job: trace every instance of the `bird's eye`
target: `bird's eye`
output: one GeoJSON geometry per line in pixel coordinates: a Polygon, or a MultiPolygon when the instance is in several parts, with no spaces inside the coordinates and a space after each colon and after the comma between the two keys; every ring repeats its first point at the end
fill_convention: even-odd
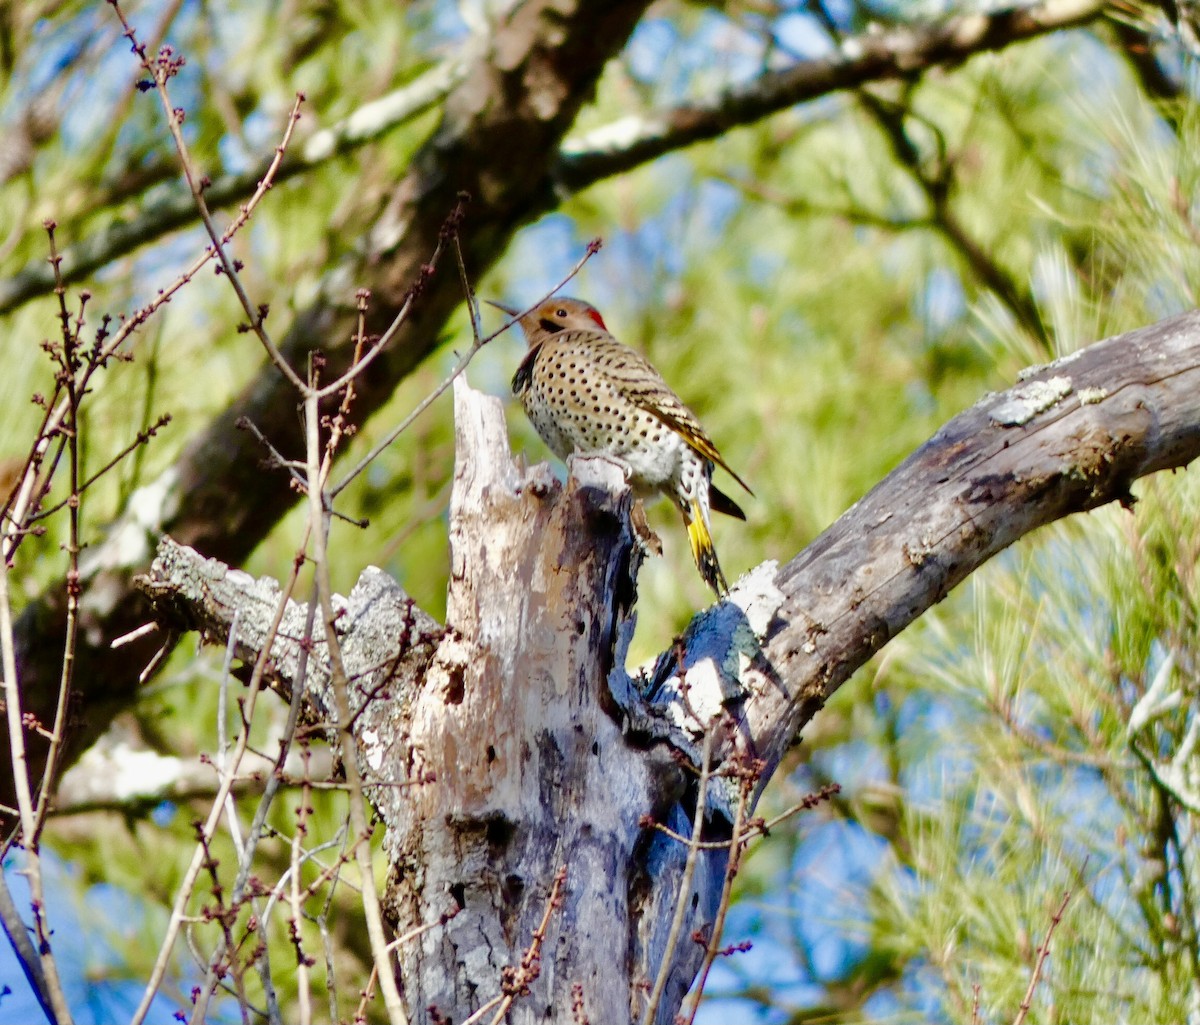
{"type": "Polygon", "coordinates": [[[568,311],[564,308],[559,308],[555,310],[555,316],[561,318],[566,318],[568,315],[568,311]]]}

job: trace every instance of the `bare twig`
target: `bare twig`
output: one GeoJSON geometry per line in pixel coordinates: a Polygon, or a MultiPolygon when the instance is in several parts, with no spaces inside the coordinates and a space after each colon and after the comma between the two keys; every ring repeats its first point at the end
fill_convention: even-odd
{"type": "MultiPolygon", "coordinates": [[[[296,676],[293,682],[288,718],[279,742],[280,748],[273,770],[268,777],[247,836],[245,848],[239,860],[239,870],[232,889],[233,899],[240,900],[249,882],[254,854],[265,827],[267,815],[283,779],[283,768],[294,737],[303,700],[316,613],[316,602],[310,597],[302,637],[307,640],[301,644],[296,676]]],[[[284,609],[304,560],[302,554],[311,533],[311,524],[306,524],[301,549],[293,561],[292,575],[286,597],[282,598],[254,671],[261,681],[260,666],[265,670],[284,609]]],[[[194,1007],[192,1018],[194,1022],[204,1022],[207,1006],[218,979],[213,969],[223,952],[219,945],[210,962],[210,969],[194,1007]]],[[[252,719],[254,703],[247,700],[242,715],[242,730],[239,736],[239,747],[231,764],[236,767],[248,745],[249,725],[252,719]]],[[[265,984],[270,971],[263,958],[264,964],[260,968],[265,984]]],[[[267,984],[268,997],[272,988],[267,984]]]]}
{"type": "Polygon", "coordinates": [[[354,738],[350,730],[351,712],[347,674],[342,659],[332,599],[328,554],[326,545],[328,525],[325,514],[324,486],[332,461],[332,454],[326,448],[323,461],[319,430],[320,414],[318,392],[306,387],[304,409],[310,532],[313,546],[314,579],[317,601],[310,603],[310,610],[319,603],[322,614],[337,724],[337,742],[350,795],[349,804],[353,850],[361,877],[363,906],[372,953],[379,968],[378,979],[391,1025],[407,1025],[408,1020],[398,989],[384,932],[381,910],[374,880],[370,842],[371,830],[364,811],[365,797],[354,738]]]}
{"type": "MultiPolygon", "coordinates": [[[[277,182],[287,181],[382,137],[440,101],[463,77],[466,64],[457,55],[443,62],[390,94],[368,102],[343,120],[316,132],[272,170],[273,160],[263,159],[247,170],[215,177],[205,193],[209,207],[227,207],[247,200],[267,177],[277,182]]],[[[197,214],[191,194],[185,189],[176,189],[161,201],[143,206],[131,219],[111,224],[70,246],[65,252],[65,276],[68,283],[78,281],[116,259],[193,223],[197,214]]],[[[53,282],[38,263],[31,263],[0,284],[0,314],[7,313],[52,289],[53,282]]],[[[162,39],[156,29],[148,49],[155,50],[162,39]]],[[[128,199],[127,194],[113,198],[128,199]]]]}
{"type": "Polygon", "coordinates": [[[710,779],[712,751],[718,722],[709,722],[704,735],[693,825],[692,841],[689,847],[671,924],[657,976],[641,1020],[643,1025],[653,1025],[654,1020],[665,989],[681,934],[684,920],[691,903],[689,897],[696,866],[699,856],[701,838],[706,817],[707,792],[710,779]]]}
{"type": "MultiPolygon", "coordinates": [[[[306,784],[302,789],[297,815],[296,829],[290,848],[290,882],[288,895],[291,907],[291,917],[289,928],[296,956],[297,972],[297,995],[298,1011],[297,1018],[301,1025],[310,1025],[312,1018],[311,993],[309,970],[312,960],[304,953],[301,934],[302,908],[300,877],[301,858],[310,808],[311,790],[306,784]]],[[[307,768],[309,753],[306,745],[302,750],[307,768]]],[[[306,770],[305,779],[309,775],[306,770]]]]}
{"type": "MultiPolygon", "coordinates": [[[[470,348],[455,364],[448,376],[431,392],[390,432],[365,456],[330,489],[330,497],[334,498],[365,469],[383,451],[444,393],[465,370],[476,354],[488,343],[518,322],[519,318],[511,318],[495,332],[483,337],[479,333],[477,312],[472,314],[473,343],[470,348]]],[[[571,270],[539,303],[559,290],[575,277],[590,258],[598,252],[603,242],[598,238],[590,241],[584,254],[571,270]]],[[[469,286],[466,290],[470,304],[472,292],[469,286]]],[[[461,251],[457,250],[461,266],[461,251]]]]}
{"type": "Polygon", "coordinates": [[[29,937],[27,928],[14,901],[4,873],[0,871],[0,922],[36,998],[50,1025],[57,1025],[58,1021],[40,958],[29,937]]]}
{"type": "Polygon", "coordinates": [[[561,906],[563,889],[567,878],[567,869],[565,865],[557,869],[542,918],[534,933],[529,946],[523,955],[520,965],[506,978],[502,977],[502,988],[507,990],[500,1006],[490,1025],[501,1025],[509,1009],[517,998],[529,994],[531,984],[538,978],[540,971],[541,950],[552,914],[561,906]]]}
{"type": "MultiPolygon", "coordinates": [[[[184,113],[182,109],[173,107],[167,83],[182,68],[183,60],[169,45],[162,46],[155,57],[150,57],[146,46],[139,41],[136,32],[126,18],[118,0],[108,0],[121,23],[132,50],[150,76],[159,97],[193,201],[210,239],[213,252],[247,316],[249,329],[257,336],[276,368],[299,390],[303,390],[303,381],[283,356],[265,328],[266,309],[252,304],[239,276],[240,263],[231,259],[227,252],[224,234],[216,226],[204,195],[209,183],[208,179],[198,174],[182,132],[184,113]]],[[[278,170],[295,124],[299,117],[299,107],[304,99],[303,94],[297,94],[283,142],[276,148],[276,158],[268,171],[272,175],[278,170]]]]}
{"type": "MultiPolygon", "coordinates": [[[[12,497],[5,515],[18,529],[5,533],[0,542],[0,557],[11,559],[24,534],[25,518],[45,492],[65,443],[60,432],[69,407],[66,398],[61,396],[61,382],[51,397],[43,402],[46,413],[27,460],[21,483],[12,497]],[[43,465],[54,438],[59,439],[55,454],[50,458],[48,467],[43,465]]],[[[107,318],[103,321],[89,356],[79,388],[80,394],[85,394],[89,377],[117,354],[136,329],[146,322],[199,272],[216,254],[211,246],[165,287],[157,290],[153,298],[122,321],[117,329],[109,333],[107,318]]],[[[222,244],[227,243],[246,224],[254,210],[271,186],[297,117],[300,100],[297,100],[275,157],[251,198],[242,206],[221,237],[222,244]]],[[[61,280],[61,254],[53,250],[51,259],[56,280],[61,280]]],[[[51,234],[56,226],[49,220],[45,227],[51,234]]]]}
{"type": "MultiPolygon", "coordinates": [[[[140,1003],[131,1019],[131,1025],[141,1025],[164,978],[173,946],[185,917],[185,911],[203,863],[204,849],[198,842],[191,862],[178,888],[170,919],[156,960],[149,977],[140,1003]]],[[[260,691],[274,640],[297,582],[303,559],[299,556],[293,563],[291,574],[283,588],[263,647],[253,669],[244,707],[243,722],[230,764],[236,767],[249,742],[247,724],[251,718],[255,702],[260,691]]],[[[232,770],[221,782],[208,817],[202,828],[202,835],[212,837],[219,823],[226,793],[233,784],[234,774],[232,770]]]]}
{"type": "Polygon", "coordinates": [[[1033,997],[1050,950],[1050,942],[1055,930],[1061,921],[1073,892],[1067,889],[1057,908],[1051,917],[1051,921],[1044,939],[1037,952],[1037,957],[1024,998],[1014,1019],[1013,1025],[1023,1025],[1031,1006],[1033,997]]]}
{"type": "MultiPolygon", "coordinates": [[[[340,1021],[337,980],[334,962],[334,950],[332,938],[328,926],[328,921],[337,887],[340,880],[340,869],[347,861],[346,850],[348,834],[344,829],[340,834],[340,838],[342,850],[336,864],[336,869],[327,889],[325,902],[320,912],[314,919],[322,939],[329,1013],[328,1018],[330,1022],[340,1021]]],[[[356,1021],[365,1019],[365,1003],[359,1010],[356,1021]]],[[[372,976],[378,970],[372,962],[372,976]]],[[[373,987],[374,983],[373,977],[367,988],[373,987]]]]}
{"type": "MultiPolygon", "coordinates": [[[[78,333],[82,329],[84,298],[74,326],[65,302],[65,289],[60,283],[57,289],[62,340],[48,349],[60,368],[58,379],[68,394],[64,429],[69,452],[70,488],[77,501],[72,502],[68,541],[67,624],[54,725],[49,736],[50,744],[36,805],[30,783],[24,740],[25,718],[22,711],[8,583],[9,563],[7,542],[17,534],[4,532],[5,552],[0,555],[0,652],[5,681],[5,695],[11,759],[25,853],[25,871],[28,879],[42,986],[38,994],[47,996],[56,1020],[64,1025],[73,1019],[58,973],[50,939],[52,933],[47,918],[39,845],[64,732],[74,659],[79,591],[78,559],[79,535],[77,490],[79,481],[78,416],[80,393],[78,372],[83,363],[77,352],[78,333]]],[[[56,263],[52,233],[50,229],[51,263],[56,263]]],[[[14,946],[19,957],[22,948],[14,946]]],[[[14,529],[23,526],[14,521],[14,529]]]]}
{"type": "Polygon", "coordinates": [[[743,823],[754,791],[765,767],[763,763],[747,758],[740,759],[735,767],[739,780],[739,793],[729,845],[729,854],[716,916],[705,950],[705,955],[694,988],[694,998],[686,1021],[688,1025],[692,1025],[713,963],[721,951],[720,942],[731,898],[733,882],[739,870],[746,842],[741,836],[743,823]]]}
{"type": "MultiPolygon", "coordinates": [[[[752,820],[741,830],[741,842],[744,843],[759,836],[767,836],[777,825],[803,811],[810,810],[831,799],[840,792],[841,788],[836,782],[822,787],[819,791],[807,795],[802,799],[769,820],[752,820]]],[[[669,828],[665,824],[649,820],[645,825],[683,844],[692,845],[694,840],[669,828]]],[[[701,841],[696,846],[701,850],[718,850],[728,848],[730,841],[701,841]]]]}
{"type": "MultiPolygon", "coordinates": [[[[169,414],[164,414],[157,419],[155,423],[145,430],[138,433],[133,440],[99,469],[91,474],[79,485],[75,497],[82,495],[89,487],[115,467],[139,447],[144,445],[164,427],[170,423],[172,418],[169,414]]],[[[35,514],[29,517],[27,522],[32,523],[56,513],[71,502],[72,498],[67,498],[55,505],[41,509],[35,514]]]]}
{"type": "Polygon", "coordinates": [[[359,327],[356,336],[356,347],[350,367],[338,378],[319,389],[318,398],[325,398],[347,388],[347,400],[353,397],[349,385],[373,362],[392,340],[408,318],[415,302],[420,296],[435,271],[448,237],[456,240],[467,196],[460,195],[458,202],[444,223],[433,253],[421,269],[421,273],[416,283],[411,286],[400,308],[386,330],[373,343],[364,356],[362,349],[364,338],[367,293],[361,289],[358,294],[359,327]]]}

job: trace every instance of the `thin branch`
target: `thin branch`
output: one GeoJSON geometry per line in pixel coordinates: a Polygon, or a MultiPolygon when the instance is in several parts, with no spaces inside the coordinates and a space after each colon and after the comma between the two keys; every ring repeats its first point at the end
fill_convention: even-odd
{"type": "Polygon", "coordinates": [[[740,834],[753,792],[761,774],[762,766],[740,765],[738,769],[739,779],[739,789],[732,830],[732,837],[728,844],[729,853],[716,915],[705,951],[704,957],[694,985],[695,996],[685,1025],[692,1025],[713,963],[721,952],[720,943],[732,894],[732,887],[740,866],[745,843],[740,834]]]}
{"type": "MultiPolygon", "coordinates": [[[[149,57],[146,46],[139,42],[135,31],[126,18],[118,0],[107,0],[120,21],[133,51],[152,80],[161,102],[169,131],[174,141],[183,173],[223,274],[229,281],[248,319],[249,326],[281,373],[299,390],[303,390],[303,383],[274,343],[266,329],[264,309],[253,305],[241,281],[237,266],[226,251],[223,234],[216,226],[204,195],[209,185],[208,180],[199,175],[191,158],[182,130],[184,111],[173,107],[167,83],[182,67],[183,61],[169,46],[163,46],[153,59],[149,57]]],[[[281,161],[292,130],[299,117],[299,106],[304,100],[303,94],[298,94],[294,103],[284,142],[276,150],[277,161],[281,161]]],[[[272,168],[277,170],[278,164],[273,162],[272,168]]]]}
{"type": "MultiPolygon", "coordinates": [[[[301,1025],[310,1025],[312,1018],[312,998],[309,972],[310,960],[303,952],[301,929],[303,902],[301,894],[301,866],[303,858],[309,853],[303,849],[303,841],[307,833],[310,808],[311,790],[306,784],[301,791],[296,830],[289,850],[290,862],[287,870],[290,874],[288,893],[292,916],[289,926],[296,954],[298,1019],[301,1025]]],[[[265,956],[259,960],[266,963],[269,959],[265,956]]],[[[307,758],[307,746],[303,752],[307,758]]],[[[280,886],[285,882],[281,878],[280,886]]],[[[264,911],[264,929],[266,920],[264,911]]]]}
{"type": "Polygon", "coordinates": [[[563,889],[567,875],[566,867],[562,866],[555,874],[552,886],[542,918],[518,967],[506,978],[502,978],[502,988],[507,991],[490,1025],[502,1025],[507,1013],[517,998],[529,995],[531,983],[540,975],[541,950],[552,914],[561,906],[563,889]]]}
{"type": "MultiPolygon", "coordinates": [[[[327,889],[326,898],[321,910],[314,918],[321,937],[325,962],[326,985],[328,997],[329,1022],[340,1021],[337,979],[334,963],[335,956],[333,942],[328,925],[328,921],[337,887],[341,880],[340,867],[346,863],[346,845],[349,835],[344,829],[340,833],[342,850],[337,862],[339,873],[335,873],[327,889]]],[[[377,967],[372,960],[372,977],[364,991],[372,988],[377,967]]],[[[360,1008],[356,1021],[365,1020],[365,1005],[360,1008]]]]}
{"type": "Polygon", "coordinates": [[[1036,962],[1024,997],[1018,1012],[1013,1021],[1013,1025],[1023,1025],[1031,1006],[1033,997],[1050,950],[1050,943],[1055,930],[1061,921],[1072,894],[1068,889],[1064,894],[1062,900],[1053,914],[1045,937],[1038,949],[1036,962]]]}
{"type": "MultiPolygon", "coordinates": [[[[841,787],[836,782],[824,786],[818,791],[806,796],[769,820],[753,820],[741,830],[739,842],[745,843],[759,836],[766,836],[779,824],[803,811],[811,810],[840,793],[841,787]]],[[[696,847],[701,850],[719,850],[728,849],[732,841],[702,841],[697,843],[691,838],[683,835],[658,822],[651,822],[647,824],[657,831],[682,844],[696,847]]]]}
{"type": "MultiPolygon", "coordinates": [[[[68,411],[67,400],[59,397],[60,387],[46,404],[46,415],[27,460],[23,480],[5,515],[13,524],[24,525],[24,519],[40,498],[48,485],[65,443],[61,435],[61,428],[68,411]],[[54,437],[61,439],[49,469],[37,470],[54,437]]],[[[97,335],[81,390],[86,390],[86,378],[97,369],[104,366],[122,348],[133,332],[173,298],[215,255],[210,247],[165,287],[157,290],[154,298],[123,320],[115,331],[108,333],[106,320],[97,335]]],[[[242,206],[221,237],[222,243],[228,243],[246,223],[270,187],[298,116],[298,97],[274,158],[250,199],[242,206]]],[[[24,533],[18,531],[4,536],[0,545],[0,557],[11,559],[24,533]]],[[[68,283],[63,268],[63,256],[52,247],[50,280],[68,283]]],[[[53,244],[54,221],[47,221],[45,226],[53,244]]]]}
{"type": "MultiPolygon", "coordinates": [[[[9,567],[6,559],[0,558],[0,653],[4,674],[4,685],[12,767],[23,832],[26,837],[35,835],[35,817],[28,773],[24,740],[19,686],[16,665],[8,582],[9,567]]],[[[42,964],[47,994],[59,1025],[65,1025],[72,1020],[68,1004],[56,977],[52,978],[45,972],[46,962],[43,957],[42,964]]]]}
{"type": "MultiPolygon", "coordinates": [[[[36,804],[33,798],[24,739],[25,717],[22,711],[21,690],[17,671],[9,586],[8,542],[14,535],[6,531],[2,534],[5,550],[0,557],[0,662],[3,668],[10,757],[21,823],[20,836],[25,849],[25,869],[28,880],[42,986],[58,1022],[65,1025],[72,1020],[50,941],[52,931],[47,920],[39,842],[63,738],[74,660],[79,590],[78,564],[79,538],[78,503],[72,504],[68,544],[69,569],[65,583],[67,594],[67,619],[54,722],[36,804]]],[[[61,369],[58,377],[67,393],[67,412],[64,427],[68,449],[72,494],[77,489],[79,466],[78,440],[79,364],[76,347],[83,320],[82,304],[77,324],[73,325],[66,305],[65,290],[61,283],[56,287],[62,336],[61,343],[49,350],[61,369]]],[[[53,233],[50,229],[51,265],[57,267],[53,243],[53,233]]],[[[27,477],[33,460],[27,463],[27,477]]]]}
{"type": "MultiPolygon", "coordinates": [[[[131,1019],[131,1025],[142,1025],[165,975],[174,943],[185,917],[186,908],[204,862],[204,844],[197,843],[191,862],[177,890],[175,902],[159,952],[146,984],[142,999],[131,1019]]],[[[249,732],[245,724],[249,721],[271,657],[272,642],[277,633],[298,579],[304,559],[298,558],[293,561],[292,572],[281,592],[266,640],[253,669],[246,697],[243,723],[231,762],[236,767],[249,742],[249,732]]],[[[233,784],[232,771],[221,783],[207,819],[202,828],[203,837],[212,837],[219,823],[226,793],[233,784]]],[[[301,546],[308,544],[305,536],[301,546]]]]}
{"type": "MultiPolygon", "coordinates": [[[[455,364],[448,376],[432,391],[389,433],[329,490],[331,500],[339,494],[452,385],[465,370],[477,353],[487,344],[519,321],[519,316],[510,318],[499,329],[484,337],[479,334],[477,313],[472,315],[473,342],[470,348],[455,364]]],[[[584,254],[565,277],[540,300],[539,304],[570,282],[603,244],[598,237],[589,243],[584,254]]],[[[456,248],[462,269],[461,250],[456,248]]],[[[468,285],[466,291],[470,302],[471,291],[468,285]]]]}
{"type": "MultiPolygon", "coordinates": [[[[74,494],[75,498],[87,491],[88,488],[116,466],[139,447],[147,443],[157,432],[170,423],[172,418],[169,414],[164,414],[152,425],[145,430],[138,432],[134,440],[127,445],[117,454],[80,484],[74,494]]],[[[31,523],[49,517],[69,504],[73,499],[69,497],[54,505],[40,510],[35,514],[29,517],[27,522],[31,523]]]]}
{"type": "Polygon", "coordinates": [[[518,966],[506,969],[501,980],[501,994],[486,1003],[464,1020],[463,1025],[472,1025],[483,1020],[485,1013],[496,1007],[496,1012],[489,1025],[501,1025],[517,998],[528,995],[530,986],[540,974],[541,951],[552,914],[561,906],[563,889],[567,876],[566,866],[562,866],[556,871],[542,917],[518,966]]]}
{"type": "Polygon", "coordinates": [[[713,722],[705,730],[701,757],[692,835],[669,931],[656,979],[641,1019],[642,1025],[653,1025],[674,961],[674,954],[679,942],[684,920],[691,902],[690,897],[692,882],[699,857],[701,838],[707,812],[707,792],[711,774],[711,762],[717,723],[713,722]]]}
{"type": "MultiPolygon", "coordinates": [[[[407,931],[387,945],[389,952],[394,951],[434,929],[442,927],[457,916],[462,909],[457,907],[453,911],[445,913],[435,920],[413,928],[407,931]]],[[[355,1021],[366,1020],[366,1010],[378,978],[378,964],[373,961],[368,982],[363,990],[355,1017],[355,1021]]],[[[331,952],[327,951],[327,971],[330,989],[334,984],[334,975],[331,952]]],[[[489,1009],[498,1004],[502,998],[498,996],[483,1006],[489,1009]]],[[[330,1020],[336,1020],[336,1014],[331,1013],[330,1020]]],[[[331,1012],[335,1010],[335,1005],[331,1004],[331,1012]]],[[[327,935],[327,931],[323,929],[323,935],[327,935]]]]}
{"type": "Polygon", "coordinates": [[[337,742],[347,783],[350,789],[349,806],[353,849],[361,877],[362,903],[373,957],[379,967],[378,978],[389,1020],[394,1025],[407,1025],[408,1019],[398,989],[384,933],[381,909],[375,884],[370,842],[371,830],[364,809],[365,798],[355,741],[350,729],[351,712],[347,674],[342,661],[331,588],[323,487],[333,458],[327,450],[323,460],[319,434],[320,412],[317,393],[306,389],[304,416],[308,478],[309,522],[313,546],[314,581],[321,610],[338,728],[337,742]]]}
{"type": "MultiPolygon", "coordinates": [[[[268,777],[249,830],[245,848],[239,859],[239,867],[232,891],[232,900],[237,901],[241,899],[248,885],[257,845],[264,833],[267,816],[283,780],[283,768],[296,733],[296,729],[305,694],[317,603],[310,599],[302,634],[296,675],[293,682],[287,720],[279,741],[280,749],[272,771],[268,777]]],[[[214,969],[224,952],[220,944],[210,960],[208,975],[194,1006],[192,1021],[204,1022],[208,1002],[220,977],[214,969]]],[[[287,602],[285,598],[279,607],[255,666],[255,673],[270,661],[269,657],[287,602]]],[[[236,768],[248,746],[249,725],[253,713],[254,701],[247,701],[243,711],[239,747],[231,764],[236,768]]],[[[293,561],[293,574],[288,583],[294,588],[300,567],[305,563],[299,552],[293,561]]],[[[312,533],[311,522],[304,527],[301,554],[305,548],[312,533]]],[[[259,969],[265,976],[270,971],[265,965],[259,969]]],[[[229,640],[234,641],[232,628],[229,640]]]]}
{"type": "Polygon", "coordinates": [[[0,870],[0,922],[34,994],[50,1025],[57,1025],[58,1019],[54,1010],[54,1005],[40,959],[29,937],[27,928],[14,901],[4,872],[0,870]]]}

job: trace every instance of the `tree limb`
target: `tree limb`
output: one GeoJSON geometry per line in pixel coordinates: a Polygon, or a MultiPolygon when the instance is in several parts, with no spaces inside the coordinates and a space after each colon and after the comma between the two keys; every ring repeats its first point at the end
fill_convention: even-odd
{"type": "MultiPolygon", "coordinates": [[[[545,914],[546,893],[560,864],[568,870],[562,910],[545,935],[555,963],[510,1010],[513,1022],[543,1022],[542,1008],[568,1006],[579,978],[590,1021],[637,1021],[647,979],[658,977],[673,909],[687,905],[683,935],[706,935],[717,917],[727,851],[709,841],[688,860],[685,845],[647,826],[646,816],[686,834],[698,801],[697,776],[669,755],[677,751],[695,768],[710,748],[714,778],[740,755],[763,759],[759,793],[800,730],[851,672],[989,557],[1042,524],[1116,500],[1129,503],[1131,484],[1145,474],[1185,465],[1200,454],[1200,311],[1106,340],[1027,374],[1013,389],[987,397],[953,419],[806,549],[782,568],[766,563],[737,582],[728,600],[704,611],[648,673],[630,678],[625,667],[639,554],[628,519],[629,493],[619,468],[601,459],[577,460],[564,487],[539,466],[523,472],[511,461],[500,403],[456,384],[458,452],[451,515],[452,566],[446,630],[421,634],[434,651],[423,677],[366,707],[374,719],[355,726],[360,757],[388,836],[391,915],[401,932],[442,920],[401,953],[409,1010],[418,1021],[431,1005],[457,1020],[502,994],[503,967],[516,964],[545,914]]],[[[677,945],[656,1022],[670,1021],[705,954],[702,943],[677,945]]],[[[726,790],[701,803],[701,835],[721,837],[743,813],[731,813],[731,793],[739,784],[726,776],[726,790]]],[[[387,629],[378,635],[407,651],[406,631],[387,629]]],[[[176,590],[168,572],[162,593],[176,590]]]]}
{"type": "MultiPolygon", "coordinates": [[[[382,334],[416,283],[424,280],[423,268],[462,192],[474,197],[462,256],[472,279],[497,258],[517,228],[554,201],[549,170],[562,139],[610,56],[621,49],[649,0],[540,0],[519,5],[496,26],[484,49],[446,99],[442,123],[378,212],[360,278],[353,282],[370,288],[374,301],[365,322],[366,333],[382,334]]],[[[110,640],[130,633],[150,618],[148,604],[131,590],[132,574],[148,565],[156,537],[163,531],[231,565],[241,563],[296,499],[285,478],[261,473],[259,451],[236,425],[245,416],[287,455],[296,453],[295,393],[268,367],[196,438],[171,469],[134,496],[124,515],[81,562],[83,630],[79,647],[74,697],[79,714],[67,762],[100,735],[137,689],[138,675],[156,651],[154,639],[142,639],[113,653],[110,640]]],[[[396,384],[436,347],[447,320],[462,300],[459,282],[450,274],[427,281],[418,307],[392,345],[358,383],[355,416],[365,419],[388,400],[396,384]]],[[[23,708],[42,721],[50,721],[60,660],[54,655],[65,621],[65,584],[60,581],[28,604],[17,626],[23,708]]],[[[350,285],[324,298],[296,319],[280,348],[293,365],[302,365],[309,350],[324,351],[330,379],[344,372],[353,353],[357,311],[350,285]]],[[[29,734],[31,772],[38,773],[42,745],[36,733],[29,734]]],[[[0,803],[12,804],[10,777],[0,775],[0,803]]],[[[0,747],[0,758],[9,763],[6,739],[0,747]]]]}
{"type": "Polygon", "coordinates": [[[1200,455],[1200,313],[1190,312],[1111,338],[1028,373],[1014,389],[987,397],[949,422],[807,548],[778,571],[775,582],[784,600],[762,646],[773,675],[752,671],[743,677],[752,694],[745,706],[745,725],[760,755],[774,767],[799,730],[843,682],[873,654],[984,562],[1037,527],[1115,500],[1130,506],[1133,481],[1152,472],[1183,467],[1200,455]]]}
{"type": "MultiPolygon", "coordinates": [[[[673,109],[628,117],[564,142],[551,176],[559,191],[580,191],[603,179],[631,170],[664,154],[705,141],[788,108],[845,89],[894,78],[915,75],[934,66],[955,66],[977,53],[994,50],[1052,32],[1085,25],[1099,17],[1106,5],[1096,0],[1048,0],[1044,3],[948,19],[943,22],[846,39],[833,57],[811,60],[673,109]]],[[[443,62],[408,85],[367,104],[340,123],[317,133],[285,160],[277,176],[279,183],[374,140],[430,107],[461,81],[466,60],[458,59],[443,62]]],[[[62,275],[67,284],[78,282],[113,260],[196,221],[196,209],[185,187],[175,185],[129,220],[119,221],[63,250],[62,275]]],[[[55,282],[42,259],[36,259],[0,284],[0,315],[51,291],[55,282]]],[[[213,209],[234,204],[251,195],[269,160],[249,171],[217,177],[205,191],[207,201],[213,209]]]]}
{"type": "Polygon", "coordinates": [[[746,125],[787,108],[835,92],[885,80],[917,76],[935,66],[953,67],[976,55],[1052,32],[1085,25],[1099,17],[1106,5],[1096,0],[1049,0],[1045,3],[948,18],[936,24],[847,38],[833,56],[805,61],[782,71],[767,72],[750,82],[656,115],[635,116],[596,130],[565,145],[557,177],[566,188],[576,192],[600,180],[635,168],[663,154],[716,138],[735,127],[746,125]]]}

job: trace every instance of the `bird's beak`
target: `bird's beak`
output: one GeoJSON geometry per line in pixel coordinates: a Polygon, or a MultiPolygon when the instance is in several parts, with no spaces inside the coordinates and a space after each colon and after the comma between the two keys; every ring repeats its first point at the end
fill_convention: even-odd
{"type": "Polygon", "coordinates": [[[510,307],[501,303],[485,299],[484,302],[500,310],[511,317],[516,317],[521,312],[518,310],[510,307]]]}

